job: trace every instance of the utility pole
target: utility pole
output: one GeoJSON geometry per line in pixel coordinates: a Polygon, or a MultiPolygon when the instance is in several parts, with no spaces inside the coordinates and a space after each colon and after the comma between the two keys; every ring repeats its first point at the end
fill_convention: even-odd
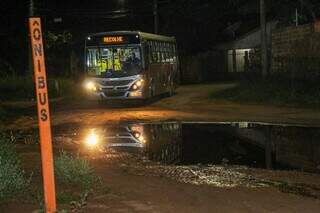
{"type": "MultiPolygon", "coordinates": [[[[30,35],[29,33],[28,35],[28,70],[27,75],[32,75],[33,68],[32,53],[31,45],[30,41],[31,41],[29,37],[30,35]]],[[[29,0],[29,17],[33,17],[34,15],[34,0],[29,0]]]]}
{"type": "Polygon", "coordinates": [[[34,0],[30,0],[29,5],[29,17],[35,16],[34,15],[34,0]]]}
{"type": "Polygon", "coordinates": [[[262,76],[265,78],[268,74],[268,48],[267,39],[266,20],[266,15],[265,0],[260,0],[260,13],[261,31],[261,58],[262,72],[262,76]]]}
{"type": "Polygon", "coordinates": [[[154,23],[154,33],[157,34],[158,34],[158,26],[159,22],[158,11],[158,2],[157,0],[153,0],[153,7],[154,23]]]}
{"type": "Polygon", "coordinates": [[[295,13],[295,23],[297,27],[299,25],[298,12],[298,8],[296,8],[295,13]]]}

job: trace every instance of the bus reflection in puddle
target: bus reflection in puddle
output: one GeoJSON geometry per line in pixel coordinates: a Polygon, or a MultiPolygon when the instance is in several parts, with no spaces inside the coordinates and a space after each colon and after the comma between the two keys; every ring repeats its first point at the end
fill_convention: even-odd
{"type": "Polygon", "coordinates": [[[112,148],[116,149],[117,148],[124,150],[140,150],[145,148],[146,140],[144,135],[143,126],[141,125],[129,125],[127,126],[114,127],[98,128],[92,128],[86,131],[86,136],[83,142],[87,148],[91,149],[112,148]]]}
{"type": "Polygon", "coordinates": [[[89,147],[99,143],[99,147],[116,149],[118,151],[135,152],[146,157],[150,160],[166,164],[177,164],[181,165],[204,164],[244,165],[250,167],[274,169],[302,169],[308,171],[318,171],[320,146],[320,128],[314,128],[263,124],[247,123],[183,123],[170,122],[166,123],[136,124],[100,127],[95,129],[89,129],[85,140],[89,147]],[[304,146],[307,142],[311,147],[304,146]]]}

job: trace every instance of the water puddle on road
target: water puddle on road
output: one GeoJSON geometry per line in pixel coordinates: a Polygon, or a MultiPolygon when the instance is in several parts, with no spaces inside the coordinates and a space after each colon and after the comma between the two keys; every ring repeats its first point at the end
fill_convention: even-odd
{"type": "MultiPolygon", "coordinates": [[[[310,127],[241,122],[217,123],[163,122],[165,123],[128,123],[108,125],[86,126],[80,126],[76,124],[66,124],[52,127],[55,157],[57,157],[60,150],[74,154],[78,154],[86,159],[100,171],[104,173],[114,172],[118,175],[135,175],[149,177],[165,177],[181,183],[199,185],[208,185],[225,188],[241,186],[242,187],[275,187],[281,191],[320,199],[320,184],[319,180],[320,166],[320,127],[310,127]]],[[[39,146],[33,142],[38,141],[37,135],[38,129],[27,132],[13,133],[19,146],[19,152],[38,152],[39,146]]]]}
{"type": "Polygon", "coordinates": [[[320,173],[320,128],[264,124],[240,122],[234,123],[188,123],[168,122],[166,123],[124,124],[86,127],[62,126],[53,128],[54,136],[54,140],[69,143],[76,144],[83,149],[110,148],[122,152],[128,152],[137,154],[152,161],[159,162],[165,165],[204,165],[240,165],[257,168],[296,170],[320,173]]]}

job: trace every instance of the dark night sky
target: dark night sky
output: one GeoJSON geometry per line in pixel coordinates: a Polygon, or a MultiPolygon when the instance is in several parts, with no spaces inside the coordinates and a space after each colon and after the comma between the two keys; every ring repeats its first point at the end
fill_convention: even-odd
{"type": "MultiPolygon", "coordinates": [[[[196,54],[197,52],[209,50],[216,44],[225,40],[226,36],[222,34],[223,30],[230,24],[240,21],[242,22],[242,29],[248,29],[257,27],[259,23],[258,8],[258,0],[159,0],[159,30],[161,34],[176,36],[179,46],[180,52],[184,54],[196,54]]],[[[45,31],[51,31],[57,33],[67,30],[71,32],[73,36],[73,42],[82,45],[84,36],[93,32],[117,30],[139,30],[149,32],[153,32],[152,0],[88,0],[84,1],[78,0],[35,0],[36,15],[41,15],[43,22],[45,31]],[[62,23],[55,23],[53,19],[61,16],[62,23]]],[[[29,0],[0,0],[1,21],[2,25],[0,32],[1,43],[0,52],[0,59],[4,60],[12,64],[18,60],[26,61],[23,52],[27,52],[27,28],[26,21],[27,19],[29,0]]],[[[303,22],[311,22],[310,7],[317,17],[319,17],[319,0],[302,0],[308,4],[301,4],[301,0],[267,0],[268,8],[268,19],[278,19],[288,22],[291,18],[296,7],[306,18],[303,22]]]]}

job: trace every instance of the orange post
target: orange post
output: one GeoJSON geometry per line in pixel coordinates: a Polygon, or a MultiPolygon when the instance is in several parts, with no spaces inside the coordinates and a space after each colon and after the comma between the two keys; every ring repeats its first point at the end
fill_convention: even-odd
{"type": "Polygon", "coordinates": [[[34,74],[37,100],[38,116],[41,149],[42,167],[43,180],[44,194],[45,205],[47,213],[52,213],[56,212],[55,184],[54,177],[53,160],[53,156],[51,136],[50,114],[49,113],[48,96],[46,74],[44,55],[43,41],[43,37],[41,29],[41,22],[40,18],[29,18],[29,27],[31,39],[32,51],[34,70],[34,74]]]}

